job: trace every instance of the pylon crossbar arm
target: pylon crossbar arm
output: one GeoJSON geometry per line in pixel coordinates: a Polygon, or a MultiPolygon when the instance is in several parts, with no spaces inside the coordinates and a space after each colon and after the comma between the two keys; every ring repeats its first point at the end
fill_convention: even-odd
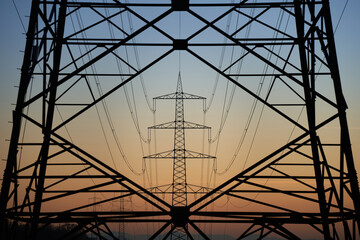
{"type": "Polygon", "coordinates": [[[162,159],[160,158],[167,158],[171,159],[174,158],[174,150],[171,150],[163,152],[150,155],[143,157],[145,159],[158,158],[162,159]]]}
{"type": "MultiPolygon", "coordinates": [[[[174,121],[170,122],[169,122],[148,127],[148,129],[175,129],[176,125],[176,122],[174,121]]],[[[184,126],[184,129],[209,129],[212,128],[204,125],[203,125],[186,121],[183,122],[184,126]]]]}
{"type": "Polygon", "coordinates": [[[210,159],[215,159],[216,157],[209,155],[193,151],[187,150],[185,150],[185,157],[188,158],[196,158],[194,159],[198,158],[201,159],[205,158],[210,159]]]}
{"type": "Polygon", "coordinates": [[[167,94],[153,98],[156,100],[161,100],[174,99],[174,100],[178,99],[182,99],[187,100],[185,99],[192,100],[204,100],[207,98],[191,94],[185,93],[181,93],[179,97],[179,93],[177,96],[177,93],[170,93],[172,94],[167,94]]]}
{"type": "Polygon", "coordinates": [[[238,240],[242,239],[252,234],[253,233],[257,232],[257,229],[253,230],[251,229],[255,228],[256,224],[254,223],[252,223],[242,234],[241,236],[236,239],[238,240]],[[250,231],[251,230],[253,231],[250,231]]]}
{"type": "MultiPolygon", "coordinates": [[[[68,51],[71,57],[71,59],[72,61],[67,64],[60,69],[59,76],[65,76],[71,74],[70,72],[68,73],[64,72],[65,69],[72,65],[74,65],[76,68],[77,66],[77,62],[84,58],[86,56],[90,56],[92,53],[93,52],[98,49],[98,46],[95,46],[85,52],[78,57],[76,59],[73,55],[68,42],[64,40],[68,51]]],[[[89,75],[87,74],[79,74],[73,76],[80,76],[80,78],[76,81],[78,81],[83,77],[89,75]]],[[[45,74],[48,75],[51,73],[35,73],[32,75],[41,75],[45,74]]],[[[61,95],[57,97],[56,102],[61,96],[61,95]]],[[[44,60],[44,57],[39,60],[39,61],[44,60]]],[[[71,86],[66,89],[70,89],[72,86],[71,86]]],[[[62,93],[64,94],[67,90],[66,90],[62,93]]]]}
{"type": "MultiPolygon", "coordinates": [[[[215,159],[216,157],[201,153],[195,152],[196,151],[185,150],[185,158],[188,159],[215,159]]],[[[171,150],[167,151],[150,155],[144,157],[144,159],[150,159],[154,158],[163,159],[167,159],[165,158],[171,159],[175,158],[175,152],[174,150],[171,150]]]]}

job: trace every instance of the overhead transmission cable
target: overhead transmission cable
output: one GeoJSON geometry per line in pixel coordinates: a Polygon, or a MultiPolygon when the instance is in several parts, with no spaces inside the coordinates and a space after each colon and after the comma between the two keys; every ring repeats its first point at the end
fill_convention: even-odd
{"type": "MultiPolygon", "coordinates": [[[[225,124],[228,112],[229,112],[232,100],[233,95],[232,93],[231,101],[230,99],[228,106],[227,104],[226,116],[224,119],[224,110],[225,108],[223,107],[222,115],[219,128],[215,137],[211,139],[209,139],[209,151],[210,153],[210,149],[211,143],[218,141],[220,135],[223,128],[225,124]]],[[[210,100],[206,106],[205,105],[203,120],[203,125],[205,125],[206,121],[206,114],[210,108],[212,104],[218,84],[219,79],[220,75],[221,74],[217,73],[212,92],[210,98],[210,100]]],[[[219,69],[221,69],[223,64],[225,55],[226,47],[225,45],[228,39],[225,35],[224,37],[222,51],[221,50],[220,58],[218,66],[219,69]]],[[[227,19],[225,32],[228,33],[230,28],[232,17],[232,12],[228,15],[227,19]]],[[[212,171],[211,172],[209,177],[209,169],[208,168],[207,174],[207,187],[209,187],[212,171]]],[[[224,99],[224,105],[225,105],[229,83],[227,81],[226,90],[226,91],[224,99]]],[[[203,143],[202,148],[204,152],[205,131],[203,131],[203,143]]],[[[201,186],[203,183],[203,171],[201,171],[201,186]]],[[[201,165],[201,169],[204,169],[204,160],[203,158],[201,165]]],[[[233,45],[232,52],[232,56],[230,62],[232,62],[232,59],[234,51],[234,47],[233,45]]],[[[239,18],[238,16],[236,27],[238,26],[239,18]]],[[[234,3],[234,0],[232,0],[231,3],[234,3]]],[[[233,93],[235,90],[235,88],[233,88],[233,93]]],[[[214,166],[214,162],[212,165],[214,166]]],[[[209,168],[210,164],[208,167],[209,168]]]]}
{"type": "MultiPolygon", "coordinates": [[[[334,31],[334,36],[336,32],[342,19],[344,13],[348,4],[349,0],[347,0],[344,5],[342,12],[339,18],[335,28],[334,31]]],[[[295,123],[294,125],[287,140],[286,144],[289,142],[296,128],[296,127],[295,123]]],[[[305,107],[306,106],[303,106],[300,111],[300,112],[296,121],[298,123],[304,111],[305,107]]],[[[229,200],[229,203],[233,206],[237,208],[243,208],[249,205],[254,202],[250,202],[242,206],[237,206],[230,202],[229,200]]],[[[256,199],[260,194],[261,193],[257,193],[252,199],[256,199]]],[[[286,25],[285,30],[286,30],[288,25],[290,16],[289,15],[286,25]]],[[[247,160],[249,156],[249,152],[246,159],[243,168],[244,170],[245,166],[247,160]]],[[[269,178],[267,178],[264,184],[264,186],[266,186],[269,180],[269,178]]],[[[323,63],[321,63],[320,67],[319,67],[318,71],[319,73],[323,65],[323,63]]],[[[271,172],[271,176],[273,174],[274,170],[272,170],[271,172]]],[[[257,125],[257,127],[258,127],[260,120],[260,118],[257,125]]],[[[281,50],[281,46],[279,51],[280,52],[281,50]]],[[[316,79],[318,75],[314,78],[316,79]]],[[[261,115],[263,110],[262,108],[261,115]]],[[[281,156],[283,153],[282,151],[281,156]]],[[[277,58],[276,62],[278,60],[277,58]]],[[[258,130],[254,131],[257,132],[257,131],[258,130]]]]}
{"type": "MultiPolygon", "coordinates": [[[[253,115],[255,111],[256,105],[253,102],[248,119],[246,123],[245,128],[237,146],[235,153],[232,158],[227,167],[223,171],[219,172],[217,169],[217,161],[215,158],[214,165],[214,170],[216,174],[221,175],[227,172],[230,168],[234,162],[239,152],[247,134],[249,126],[250,126],[253,115]]],[[[216,148],[216,152],[215,157],[217,154],[219,143],[219,139],[222,131],[224,127],[230,110],[234,95],[236,88],[233,84],[230,95],[228,103],[225,110],[226,97],[225,96],[222,114],[221,123],[218,132],[217,136],[211,141],[213,142],[217,141],[216,148]]],[[[248,38],[250,35],[252,24],[252,22],[246,27],[245,38],[248,38]]],[[[243,61],[243,57],[238,63],[237,73],[239,74],[241,72],[243,61]]],[[[250,16],[253,17],[255,13],[255,9],[253,7],[250,12],[250,16]]],[[[231,57],[231,62],[233,61],[234,53],[234,47],[233,45],[231,57]]],[[[244,48],[241,52],[241,56],[245,56],[246,52],[244,48]]],[[[239,14],[237,18],[236,28],[237,30],[239,22],[239,14]]],[[[232,71],[230,67],[228,71],[232,71]]],[[[235,79],[238,80],[239,76],[235,79]]]]}
{"type": "MultiPolygon", "coordinates": [[[[123,86],[124,91],[126,98],[129,110],[131,114],[133,122],[137,131],[139,137],[142,154],[142,156],[145,156],[144,151],[143,142],[150,144],[150,140],[143,137],[141,133],[137,109],[136,99],[132,80],[130,83],[131,94],[128,93],[128,90],[126,85],[123,86]],[[133,106],[132,107],[131,100],[129,96],[130,94],[132,97],[133,106]]],[[[143,165],[143,172],[146,176],[148,180],[150,187],[154,186],[153,185],[152,175],[152,168],[151,163],[149,168],[147,167],[146,160],[142,157],[143,165]]],[[[108,21],[108,25],[111,38],[115,39],[115,35],[114,32],[113,27],[108,21]]],[[[119,72],[122,73],[123,71],[119,60],[116,56],[116,62],[119,72]]],[[[130,63],[130,59],[127,45],[125,48],[125,53],[127,62],[130,63]]],[[[132,23],[131,17],[129,12],[127,12],[128,20],[131,30],[132,28],[132,23]]],[[[124,20],[121,14],[120,16],[121,22],[121,27],[125,30],[124,24],[124,20]]],[[[110,16],[108,9],[105,9],[106,18],[110,16]]],[[[120,56],[116,48],[114,51],[117,56],[120,56]]],[[[128,73],[131,74],[131,69],[128,64],[128,73]]],[[[140,67],[139,61],[138,63],[138,67],[140,67]]],[[[122,81],[125,80],[121,77],[122,81]]],[[[157,175],[155,179],[158,179],[157,175]]],[[[146,90],[144,90],[145,95],[146,90]]]]}
{"type": "MultiPolygon", "coordinates": [[[[259,127],[263,114],[265,108],[265,104],[262,104],[262,106],[258,120],[255,129],[253,137],[251,141],[249,149],[243,165],[243,170],[248,160],[258,131],[259,127]]],[[[284,11],[281,11],[278,18],[277,23],[277,28],[280,28],[283,20],[284,15],[284,11]]],[[[262,86],[265,80],[265,75],[268,71],[269,65],[266,64],[263,69],[262,84],[262,86]]],[[[271,52],[268,53],[268,58],[266,58],[270,61],[273,54],[274,53],[272,53],[275,47],[273,44],[271,47],[271,52]]],[[[289,23],[290,15],[289,15],[285,26],[285,30],[283,31],[286,31],[289,23]]],[[[271,81],[268,88],[267,93],[268,94],[270,94],[272,83],[271,81]]],[[[274,31],[273,38],[277,37],[279,33],[274,31]]],[[[278,51],[279,56],[282,49],[282,47],[281,44],[278,51]]],[[[277,65],[279,59],[277,56],[274,64],[277,65]]],[[[272,78],[272,82],[276,80],[275,76],[273,80],[272,78]]],[[[276,72],[273,68],[272,73],[276,72]]],[[[285,68],[286,64],[286,62],[284,66],[283,68],[285,68]]],[[[257,98],[256,101],[258,102],[257,98]]]]}
{"type": "MultiPolygon", "coordinates": [[[[218,72],[216,75],[214,84],[212,92],[210,96],[210,98],[207,105],[205,107],[204,112],[207,112],[210,108],[212,105],[216,92],[217,89],[220,76],[220,75],[218,72]]],[[[226,47],[225,44],[227,43],[228,39],[225,35],[223,41],[223,43],[224,45],[221,52],[218,67],[218,69],[221,69],[224,61],[226,47]]],[[[230,25],[232,16],[232,12],[231,12],[228,17],[227,20],[225,32],[228,33],[229,33],[230,25]]],[[[233,5],[234,1],[234,0],[232,0],[231,2],[233,5]]]]}
{"type": "MultiPolygon", "coordinates": [[[[230,168],[234,162],[237,157],[246,137],[253,118],[257,105],[258,101],[259,100],[255,98],[252,105],[246,124],[242,135],[237,146],[234,154],[233,155],[231,160],[227,166],[223,171],[219,172],[217,172],[217,168],[215,165],[215,171],[220,175],[226,173],[230,168]]],[[[256,94],[259,97],[262,90],[265,79],[264,75],[260,79],[256,94]]],[[[278,14],[277,25],[276,23],[278,29],[282,24],[283,12],[282,12],[278,14]]],[[[264,109],[264,105],[259,116],[259,119],[257,125],[252,142],[253,143],[259,124],[264,109]]],[[[263,70],[263,74],[265,74],[266,73],[269,66],[265,65],[263,70]]],[[[269,51],[267,58],[269,61],[272,55],[269,51]]],[[[278,34],[278,32],[274,32],[274,39],[278,34]]],[[[246,164],[248,157],[247,155],[247,157],[244,164],[246,164]]],[[[252,145],[252,144],[251,144],[250,149],[251,151],[252,145]]],[[[279,51],[280,52],[281,50],[281,45],[279,51]]],[[[272,46],[272,49],[274,49],[274,46],[272,46]]]]}
{"type": "MultiPolygon", "coordinates": [[[[224,127],[229,113],[231,108],[235,91],[237,87],[233,84],[232,87],[230,94],[229,101],[228,99],[228,104],[226,105],[226,110],[223,109],[222,114],[219,130],[217,131],[217,135],[209,141],[212,143],[216,142],[220,136],[224,127]]],[[[238,75],[241,71],[243,63],[243,58],[238,62],[237,67],[237,73],[238,75]]],[[[249,37],[252,25],[253,24],[248,24],[250,25],[246,27],[245,39],[249,37]]],[[[232,50],[231,57],[230,56],[231,61],[229,62],[232,62],[234,57],[234,50],[235,46],[232,46],[232,50]]],[[[254,9],[251,9],[250,16],[253,17],[254,15],[254,9]]],[[[239,15],[237,15],[237,19],[236,28],[237,29],[239,22],[239,15]]],[[[243,48],[240,56],[244,56],[246,52],[243,48]]],[[[227,94],[224,99],[224,105],[224,109],[225,107],[226,98],[227,94]]],[[[237,82],[239,78],[237,75],[235,78],[237,82]]],[[[231,66],[228,70],[229,74],[230,72],[232,67],[231,66]]],[[[227,89],[228,87],[229,81],[228,83],[227,81],[227,89]]]]}
{"type": "MultiPolygon", "coordinates": [[[[123,87],[125,94],[126,99],[131,116],[135,127],[141,139],[144,143],[146,143],[150,142],[150,139],[145,138],[143,134],[141,132],[137,115],[136,104],[135,97],[133,102],[135,106],[132,106],[127,87],[125,84],[123,87]]],[[[150,110],[154,115],[155,109],[155,108],[151,106],[148,96],[147,91],[142,74],[139,75],[139,76],[143,92],[148,106],[150,110]]],[[[141,67],[139,55],[138,51],[137,46],[133,46],[137,69],[141,69],[141,67]]],[[[131,35],[133,32],[133,25],[131,16],[129,12],[127,12],[127,16],[129,25],[130,33],[131,35]]],[[[114,35],[113,30],[113,26],[108,22],[109,27],[112,38],[114,35]]],[[[121,69],[121,65],[118,59],[119,58],[116,58],[117,64],[119,71],[123,71],[121,69]]],[[[122,17],[122,15],[120,15],[122,27],[124,30],[124,21],[122,17]]],[[[129,62],[128,50],[126,45],[125,48],[127,59],[129,62]]],[[[136,42],[135,37],[130,40],[135,44],[136,42]]],[[[106,9],[106,14],[108,18],[109,16],[108,9],[106,9]]],[[[130,74],[130,66],[128,66],[129,72],[130,74]]],[[[117,52],[117,49],[114,51],[117,52]]],[[[132,85],[132,82],[129,84],[132,85]]]]}
{"type": "MultiPolygon", "coordinates": [[[[139,76],[143,92],[144,96],[145,96],[146,102],[150,111],[155,112],[156,110],[154,105],[152,105],[150,100],[148,96],[146,85],[145,85],[143,76],[141,73],[139,76]]],[[[138,70],[139,69],[141,69],[141,65],[140,60],[138,49],[136,45],[136,40],[137,39],[133,38],[130,40],[133,42],[134,46],[133,46],[135,58],[138,70]]],[[[128,20],[130,28],[130,34],[133,34],[133,24],[131,16],[129,12],[127,12],[128,20]]],[[[128,0],[125,0],[126,3],[128,3],[128,0]]]]}
{"type": "MultiPolygon", "coordinates": [[[[135,170],[131,165],[126,156],[124,151],[123,150],[116,132],[115,129],[110,113],[108,109],[107,104],[105,99],[101,100],[103,106],[106,117],[107,120],[111,130],[113,138],[114,138],[116,145],[120,153],[128,168],[136,175],[142,175],[144,171],[140,172],[135,171],[135,170]]],[[[97,76],[96,75],[96,69],[94,65],[91,65],[91,68],[94,73],[94,78],[100,98],[103,94],[103,90],[102,92],[101,84],[97,76]]],[[[80,28],[81,29],[83,29],[84,25],[81,16],[77,11],[76,13],[76,17],[77,17],[80,28]]],[[[92,57],[91,51],[88,55],[89,61],[90,59],[91,61],[92,57]]],[[[86,39],[86,33],[82,32],[83,37],[86,39]]],[[[85,45],[86,50],[88,51],[88,47],[89,46],[85,45]]],[[[100,114],[98,117],[100,118],[100,114]]],[[[95,107],[97,107],[96,104],[95,107]]]]}
{"type": "MultiPolygon", "coordinates": [[[[247,153],[246,159],[244,163],[243,170],[245,167],[245,165],[248,160],[254,141],[258,128],[260,123],[261,117],[263,113],[265,105],[263,105],[258,122],[256,126],[255,132],[252,140],[251,143],[248,154],[247,153]]],[[[339,19],[336,25],[334,32],[335,35],[335,33],[343,15],[347,5],[348,1],[348,0],[347,1],[345,4],[339,19]]],[[[296,128],[295,124],[288,138],[287,143],[288,143],[296,128]]],[[[297,122],[299,121],[305,107],[306,106],[303,106],[298,117],[297,122]]],[[[288,16],[287,22],[285,28],[285,32],[287,28],[289,23],[290,16],[288,16]]],[[[268,91],[268,93],[269,95],[270,87],[272,84],[270,83],[268,91]]],[[[278,56],[280,52],[282,47],[281,45],[278,54],[278,56]]],[[[277,64],[278,58],[276,58],[275,65],[277,64]]],[[[281,18],[283,18],[283,11],[282,14],[281,18]]],[[[278,34],[278,32],[276,32],[276,35],[275,38],[278,34]]],[[[274,48],[274,46],[272,46],[272,51],[274,48]]],[[[275,71],[275,69],[273,69],[273,74],[275,71]]],[[[320,69],[321,67],[324,64],[321,64],[320,69]]],[[[275,81],[275,79],[272,80],[275,81]]]]}
{"type": "MultiPolygon", "coordinates": [[[[219,175],[224,173],[228,171],[234,162],[237,157],[246,137],[252,121],[255,113],[256,108],[258,103],[258,99],[256,97],[253,101],[251,108],[246,124],[245,123],[245,128],[239,141],[235,151],[230,162],[223,172],[218,172],[219,175]]],[[[258,87],[256,91],[256,96],[260,96],[263,86],[265,79],[264,75],[260,78],[260,79],[258,87]]],[[[263,108],[260,114],[256,130],[255,131],[254,135],[255,137],[257,131],[260,120],[262,116],[263,108]]],[[[281,21],[278,20],[282,18],[280,13],[277,20],[277,27],[281,26],[281,21]]],[[[267,72],[268,66],[266,63],[265,65],[262,73],[265,74],[267,72]]],[[[270,59],[272,55],[271,53],[268,53],[267,59],[270,60],[270,59]]],[[[273,37],[276,37],[278,33],[276,32],[275,31],[273,37]]],[[[246,159],[244,164],[246,164],[247,159],[246,159]]],[[[274,48],[274,46],[271,47],[274,48]]],[[[251,146],[250,149],[251,151],[251,146]]]]}
{"type": "Polygon", "coordinates": [[[27,31],[25,27],[24,23],[21,17],[16,3],[15,4],[15,0],[12,0],[14,8],[15,8],[17,15],[21,23],[22,27],[24,31],[25,34],[27,31]]]}
{"type": "MultiPolygon", "coordinates": [[[[246,164],[248,160],[258,131],[265,107],[264,103],[261,108],[259,116],[250,145],[247,155],[244,162],[242,170],[244,170],[246,164]]],[[[265,79],[265,75],[268,70],[269,66],[265,64],[263,69],[263,73],[258,89],[260,92],[257,91],[257,95],[259,96],[265,79]]],[[[278,16],[277,22],[276,24],[278,30],[282,24],[283,20],[284,13],[285,12],[281,11],[278,16]]],[[[272,57],[275,46],[273,45],[266,58],[270,61],[271,57],[272,57]]],[[[240,208],[246,207],[252,203],[251,201],[242,206],[237,206],[232,203],[229,201],[230,204],[235,207],[240,208]]],[[[289,14],[285,27],[285,31],[287,29],[290,17],[290,15],[289,14]]],[[[271,89],[272,81],[271,83],[270,81],[269,86],[267,93],[268,95],[270,93],[271,89]]],[[[273,34],[273,38],[277,37],[279,33],[275,31],[273,34]]],[[[280,54],[282,47],[283,46],[280,46],[278,51],[278,55],[280,54]]],[[[258,193],[251,199],[256,199],[259,195],[259,193],[258,193]]],[[[276,65],[279,59],[277,56],[274,64],[276,65]]],[[[257,103],[259,99],[254,99],[253,103],[253,107],[255,102],[257,103]]],[[[299,120],[303,110],[302,108],[297,121],[299,120]]],[[[294,126],[294,128],[291,134],[293,133],[296,126],[294,126]]],[[[269,179],[267,179],[265,183],[266,184],[267,183],[269,179]]],[[[283,68],[285,68],[286,64],[286,62],[284,66],[283,68]]],[[[273,74],[275,71],[275,69],[273,69],[273,74]]],[[[275,82],[275,79],[271,80],[275,82]]]]}
{"type": "MultiPolygon", "coordinates": [[[[142,159],[144,167],[144,173],[146,176],[148,180],[149,185],[150,189],[153,185],[152,174],[152,167],[150,163],[150,167],[147,167],[146,161],[143,157],[145,156],[143,144],[143,142],[147,143],[149,147],[150,145],[150,140],[146,140],[142,135],[140,129],[137,110],[136,100],[133,86],[133,82],[131,80],[130,85],[134,106],[134,110],[129,110],[134,113],[134,118],[133,118],[135,126],[137,127],[138,134],[140,142],[140,144],[142,152],[142,159]]],[[[125,46],[125,49],[126,59],[129,64],[130,60],[130,59],[127,46],[125,46]]],[[[109,23],[110,31],[110,33],[114,39],[114,35],[113,28],[109,23]]],[[[131,100],[128,98],[126,85],[124,85],[124,91],[127,98],[127,100],[131,100]]],[[[122,15],[120,15],[122,27],[124,30],[124,21],[122,17],[122,15]]],[[[117,65],[119,69],[119,71],[121,71],[121,67],[120,63],[118,59],[116,59],[117,61],[117,65]]],[[[128,11],[127,13],[129,24],[131,21],[131,17],[128,11]]],[[[130,67],[129,65],[128,68],[129,73],[131,72],[130,67]]],[[[129,107],[131,106],[131,102],[129,101],[128,101],[129,107]]],[[[132,29],[132,25],[130,25],[130,29],[132,29]]],[[[138,67],[140,66],[138,63],[138,67]]]]}
{"type": "MultiPolygon", "coordinates": [[[[123,87],[126,98],[126,99],[131,116],[136,129],[139,135],[139,137],[143,139],[144,139],[141,134],[137,115],[136,104],[134,96],[133,95],[134,103],[134,109],[133,109],[129,95],[126,84],[123,87]]],[[[112,25],[108,22],[108,24],[110,35],[112,39],[116,39],[114,34],[112,25]]],[[[115,57],[118,70],[120,74],[123,73],[119,59],[115,57]]],[[[136,172],[136,174],[133,170],[131,171],[137,175],[141,175],[144,174],[146,165],[143,163],[142,172],[140,173],[136,172]]],[[[119,143],[117,133],[116,133],[114,128],[112,128],[113,130],[114,139],[115,139],[117,143],[119,143]]],[[[129,61],[128,50],[127,52],[127,48],[125,45],[125,51],[127,59],[127,61],[129,61]]],[[[109,16],[108,10],[106,7],[105,12],[107,16],[108,18],[109,16]]],[[[143,154],[143,148],[142,144],[141,139],[140,139],[140,143],[142,152],[143,154]]],[[[116,48],[115,50],[114,50],[114,51],[116,55],[119,55],[116,48]]],[[[121,16],[121,22],[123,28],[123,20],[121,16]]],[[[124,80],[121,76],[121,80],[124,81],[124,80]]],[[[132,82],[130,82],[131,87],[132,86],[132,82]]],[[[130,66],[129,68],[129,74],[130,72],[130,66]]],[[[132,92],[134,95],[133,91],[132,92]]]]}
{"type": "MultiPolygon", "coordinates": [[[[95,105],[96,112],[98,117],[101,129],[105,139],[105,142],[107,146],[110,156],[111,159],[116,170],[117,170],[117,167],[112,153],[108,139],[105,130],[100,114],[98,107],[95,105]]],[[[95,77],[96,84],[100,97],[101,95],[102,97],[103,93],[100,83],[96,77],[97,73],[96,69],[94,65],[91,65],[91,69],[95,77]]],[[[80,13],[76,12],[75,16],[76,15],[79,26],[79,30],[84,28],[84,26],[80,13]]],[[[112,124],[111,120],[107,114],[108,112],[107,105],[105,100],[101,101],[101,102],[105,111],[105,113],[108,119],[108,122],[110,119],[110,124],[112,124]]],[[[90,60],[92,59],[92,55],[87,46],[86,47],[86,51],[89,52],[88,58],[90,60]]],[[[84,39],[86,39],[87,38],[86,33],[82,32],[81,34],[84,39]]],[[[80,47],[79,46],[79,51],[82,56],[82,52],[80,47]]],[[[85,62],[83,58],[82,57],[83,65],[85,62]]],[[[75,66],[76,68],[76,62],[75,64],[74,62],[75,66]]],[[[85,72],[87,72],[86,69],[85,72]]]]}

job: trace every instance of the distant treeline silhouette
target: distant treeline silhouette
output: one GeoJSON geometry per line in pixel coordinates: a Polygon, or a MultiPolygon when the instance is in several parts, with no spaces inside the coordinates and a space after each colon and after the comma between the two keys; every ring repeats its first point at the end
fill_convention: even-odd
{"type": "MultiPolygon", "coordinates": [[[[76,232],[69,234],[74,228],[75,224],[51,224],[43,228],[40,226],[40,230],[38,231],[36,239],[39,240],[50,240],[63,239],[65,240],[70,239],[74,239],[75,236],[77,240],[90,240],[91,238],[84,234],[79,235],[80,232],[76,232]]],[[[6,231],[2,232],[7,235],[0,236],[0,239],[5,240],[22,240],[29,239],[30,225],[22,224],[17,224],[14,222],[8,222],[6,231]]]]}

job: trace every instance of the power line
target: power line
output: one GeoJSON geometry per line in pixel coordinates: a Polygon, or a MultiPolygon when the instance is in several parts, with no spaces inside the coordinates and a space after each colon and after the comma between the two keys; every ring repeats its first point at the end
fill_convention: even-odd
{"type": "MultiPolygon", "coordinates": [[[[257,125],[255,131],[255,133],[252,140],[250,148],[243,166],[243,170],[245,167],[245,165],[249,157],[252,146],[260,123],[261,118],[264,108],[265,105],[263,105],[257,125]]],[[[334,36],[340,24],[340,23],[346,8],[349,1],[350,0],[347,0],[344,6],[341,14],[334,30],[334,36]]],[[[233,206],[237,208],[243,208],[253,203],[253,202],[250,201],[246,204],[242,206],[237,206],[230,202],[229,200],[229,203],[233,206]]],[[[286,144],[289,143],[292,136],[296,128],[296,125],[294,125],[292,131],[291,131],[286,143],[286,144]]],[[[304,105],[301,109],[297,119],[296,122],[299,122],[300,118],[302,115],[303,111],[305,108],[305,106],[304,105]]],[[[258,193],[251,199],[255,200],[260,194],[261,193],[258,193]]],[[[267,178],[264,184],[264,186],[266,186],[269,180],[269,178],[267,178]]],[[[319,73],[321,69],[323,65],[321,62],[321,64],[318,71],[319,73]]],[[[289,21],[289,17],[286,24],[286,28],[287,28],[289,21]]],[[[274,170],[272,170],[270,174],[270,176],[273,174],[274,170]]],[[[281,46],[279,51],[280,53],[281,48],[281,46]]],[[[283,153],[282,151],[281,156],[283,153]]],[[[275,60],[278,61],[278,59],[275,60]]],[[[318,74],[316,77],[317,78],[318,74]]]]}
{"type": "MultiPolygon", "coordinates": [[[[234,94],[235,94],[236,86],[232,84],[232,87],[228,103],[226,106],[226,110],[224,113],[224,109],[223,109],[222,118],[221,116],[220,126],[216,136],[212,139],[211,138],[211,143],[213,143],[217,141],[225,125],[233,100],[234,94]]],[[[243,63],[243,58],[241,58],[237,65],[237,73],[238,75],[241,71],[243,63]]],[[[246,28],[245,38],[249,37],[252,26],[251,22],[246,28]]],[[[234,58],[234,52],[235,46],[232,46],[232,51],[230,59],[230,63],[232,63],[234,58]]],[[[251,8],[250,16],[254,17],[255,10],[251,8]]],[[[236,27],[236,29],[238,29],[239,19],[239,13],[237,16],[236,27]]],[[[244,48],[239,56],[244,56],[246,52],[244,48]]],[[[229,74],[232,68],[232,65],[229,66],[228,70],[229,74]]],[[[226,93],[224,100],[224,106],[223,108],[225,108],[226,97],[226,93]]],[[[229,83],[227,82],[227,89],[229,83]]],[[[239,77],[236,77],[237,81],[239,77]]],[[[223,55],[222,58],[224,57],[223,55]]]]}
{"type": "MultiPolygon", "coordinates": [[[[227,172],[230,168],[234,162],[239,151],[244,141],[254,113],[256,105],[254,107],[254,102],[248,118],[247,124],[246,124],[242,135],[235,151],[235,153],[232,159],[224,171],[218,172],[217,169],[217,160],[215,160],[214,164],[215,168],[214,169],[215,173],[221,175],[227,172]]],[[[221,123],[218,134],[215,138],[218,142],[217,141],[216,153],[219,143],[219,142],[218,138],[219,138],[223,128],[227,119],[228,114],[230,110],[231,104],[232,103],[236,87],[235,85],[234,85],[231,92],[231,96],[226,110],[225,115],[223,114],[222,115],[221,123]]],[[[246,31],[245,36],[249,38],[250,34],[252,23],[251,23],[246,27],[246,31]]],[[[243,59],[241,59],[238,64],[237,73],[240,73],[242,67],[243,61],[243,59]]],[[[256,10],[252,9],[251,8],[250,16],[254,16],[256,10]]],[[[239,15],[238,15],[236,27],[236,30],[238,27],[239,19],[239,15]]],[[[245,50],[243,48],[241,56],[245,54],[245,50]]],[[[229,71],[232,70],[230,66],[229,71]]],[[[224,105],[226,103],[225,102],[226,98],[224,101],[224,105]]],[[[223,108],[223,113],[224,113],[224,109],[223,108]]],[[[234,48],[233,46],[233,50],[234,52],[234,48]]],[[[232,52],[232,56],[233,58],[233,54],[232,52]]],[[[255,102],[256,98],[254,101],[255,102]]]]}
{"type": "MultiPolygon", "coordinates": [[[[135,170],[131,165],[126,156],[124,151],[123,150],[116,132],[115,129],[110,113],[108,109],[107,104],[105,99],[104,99],[102,100],[101,100],[107,120],[111,130],[114,139],[117,147],[120,153],[128,168],[136,175],[142,175],[144,172],[144,168],[140,173],[136,171],[135,170]]],[[[98,91],[100,98],[103,94],[100,81],[99,80],[96,75],[96,70],[95,66],[91,65],[91,68],[95,76],[94,77],[98,91]]],[[[75,16],[76,15],[80,29],[84,29],[84,25],[80,13],[76,12],[75,16]]],[[[89,52],[88,57],[90,61],[92,57],[92,56],[91,52],[89,52]]],[[[81,31],[82,36],[86,39],[86,33],[82,32],[81,31]]],[[[88,46],[85,45],[85,47],[88,51],[88,46]]],[[[79,47],[79,51],[81,52],[80,45],[79,47]]],[[[114,164],[116,163],[113,160],[114,164]]],[[[71,16],[71,19],[73,22],[72,18],[71,16]]],[[[84,61],[84,59],[81,60],[84,61]]],[[[99,118],[100,120],[100,115],[99,118]]]]}
{"type": "Polygon", "coordinates": [[[12,0],[14,8],[15,8],[17,15],[21,23],[22,27],[24,31],[25,34],[27,31],[25,27],[24,23],[21,17],[17,6],[15,2],[15,0],[12,0]]]}

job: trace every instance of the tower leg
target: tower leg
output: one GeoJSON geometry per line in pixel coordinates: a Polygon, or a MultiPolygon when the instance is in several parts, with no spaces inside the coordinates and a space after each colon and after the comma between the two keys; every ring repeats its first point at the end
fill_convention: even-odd
{"type": "Polygon", "coordinates": [[[355,212],[355,219],[357,223],[358,232],[360,235],[360,196],[358,179],[356,170],[355,168],[353,155],[352,151],[346,114],[347,105],[344,98],[341,85],[339,69],[336,51],[334,38],[334,34],[331,17],[329,4],[329,0],[323,0],[323,6],[325,26],[327,34],[328,48],[328,59],[331,71],[331,75],[334,85],[335,94],[336,100],[338,107],[339,119],[341,130],[341,139],[342,153],[345,157],[349,176],[350,180],[350,185],[352,193],[352,198],[354,206],[355,212]]]}
{"type": "Polygon", "coordinates": [[[52,129],[54,114],[56,97],[57,89],[56,85],[58,81],[59,75],[60,66],[62,50],[63,37],[64,33],[66,12],[67,4],[67,0],[62,0],[60,4],[59,13],[58,23],[56,35],[54,43],[54,50],[53,61],[54,65],[50,76],[49,83],[50,89],[48,106],[45,126],[43,132],[44,130],[44,138],[41,150],[41,156],[39,164],[40,167],[38,176],[38,180],[36,188],[34,209],[33,210],[33,214],[31,232],[31,239],[35,240],[38,226],[38,222],[41,208],[43,191],[44,190],[45,178],[49,148],[52,129]]]}
{"type": "Polygon", "coordinates": [[[37,24],[38,10],[39,0],[33,0],[31,10],[28,30],[25,50],[21,71],[21,75],[17,100],[15,109],[13,112],[13,125],[8,155],[2,183],[0,198],[0,239],[8,239],[8,227],[10,226],[5,217],[7,208],[9,203],[9,194],[14,171],[15,171],[17,160],[18,146],[21,127],[21,116],[23,112],[24,108],[23,107],[27,91],[32,75],[34,64],[32,60],[34,38],[35,28],[37,24]]]}
{"type": "Polygon", "coordinates": [[[306,56],[305,44],[304,31],[304,24],[305,24],[301,7],[301,4],[299,0],[295,0],[294,2],[296,21],[297,34],[299,42],[298,44],[299,50],[300,61],[302,72],[303,85],[306,104],[308,127],[310,134],[311,147],[314,169],[316,181],[316,186],[322,222],[324,239],[330,239],[330,230],[328,220],[328,213],[325,194],[324,185],[324,180],[322,176],[320,159],[318,147],[317,135],[316,131],[315,100],[315,94],[311,94],[314,92],[314,85],[310,85],[309,71],[308,66],[308,62],[306,56]]]}

